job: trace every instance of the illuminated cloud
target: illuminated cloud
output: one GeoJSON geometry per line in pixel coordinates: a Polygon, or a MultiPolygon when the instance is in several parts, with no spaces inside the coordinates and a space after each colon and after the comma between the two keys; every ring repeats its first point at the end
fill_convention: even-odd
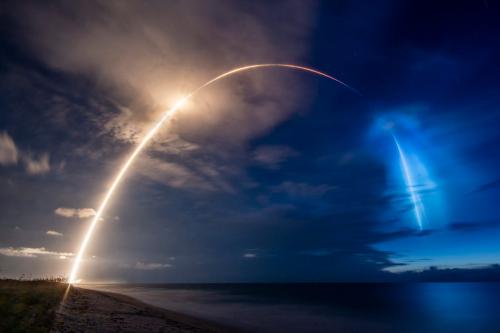
{"type": "Polygon", "coordinates": [[[5,132],[0,132],[0,165],[8,165],[17,164],[18,160],[18,151],[16,146],[12,138],[5,132]]]}
{"type": "Polygon", "coordinates": [[[50,171],[50,168],[49,157],[48,153],[43,153],[38,159],[33,157],[31,154],[23,154],[22,157],[27,173],[35,175],[40,174],[44,174],[50,171]]]}
{"type": "Polygon", "coordinates": [[[191,152],[196,151],[201,147],[194,143],[185,140],[181,138],[176,134],[172,134],[165,137],[161,140],[156,140],[151,148],[152,150],[156,150],[161,151],[165,153],[172,154],[181,154],[187,152],[191,152]]]}
{"type": "MultiPolygon", "coordinates": [[[[264,6],[249,6],[236,2],[225,2],[222,7],[217,1],[183,2],[123,2],[97,1],[97,5],[90,5],[84,2],[46,6],[34,4],[16,7],[28,36],[36,36],[30,42],[48,65],[59,70],[81,74],[96,79],[98,87],[105,88],[110,101],[118,112],[111,113],[101,108],[94,108],[95,123],[118,140],[133,143],[137,142],[156,119],[184,93],[217,74],[236,66],[271,60],[293,62],[301,58],[310,48],[308,41],[316,8],[313,2],[293,1],[274,3],[270,2],[264,6]],[[220,18],[225,16],[234,18],[221,26],[220,18]],[[197,22],[196,27],[185,23],[189,21],[197,22]],[[268,24],[279,19],[280,25],[268,24]],[[100,15],[94,13],[98,6],[100,15]]],[[[211,89],[187,106],[186,112],[181,112],[173,129],[175,133],[194,133],[199,137],[217,135],[226,139],[223,143],[231,144],[244,142],[268,130],[297,110],[297,103],[302,100],[304,90],[297,74],[279,71],[280,75],[270,75],[273,71],[246,74],[211,89]]],[[[175,142],[166,142],[164,146],[168,151],[175,142]]],[[[193,149],[190,145],[174,149],[193,149]]]]}
{"type": "Polygon", "coordinates": [[[6,247],[4,248],[0,248],[0,254],[5,256],[14,257],[26,257],[35,258],[39,256],[50,256],[65,257],[69,257],[73,256],[73,253],[67,252],[63,252],[49,251],[45,249],[47,248],[41,247],[37,248],[23,247],[16,247],[18,248],[10,247],[6,247]]]}
{"type": "Polygon", "coordinates": [[[47,235],[61,237],[63,236],[63,234],[59,232],[52,230],[48,230],[46,233],[47,235]]]}
{"type": "Polygon", "coordinates": [[[244,255],[243,253],[243,258],[250,259],[255,258],[258,256],[254,253],[245,253],[244,255]]]}
{"type": "Polygon", "coordinates": [[[27,173],[35,175],[40,174],[44,174],[50,171],[49,155],[46,153],[41,154],[39,158],[35,158],[32,153],[28,152],[28,153],[20,151],[17,147],[13,139],[5,132],[0,132],[0,165],[17,165],[20,159],[23,163],[27,173]]]}
{"type": "Polygon", "coordinates": [[[208,190],[212,190],[214,188],[209,183],[189,169],[180,164],[172,162],[168,162],[155,158],[146,156],[137,161],[137,171],[142,175],[156,182],[161,183],[174,188],[199,188],[208,190]]]}
{"type": "Polygon", "coordinates": [[[60,207],[56,209],[55,209],[54,213],[59,216],[61,216],[67,218],[77,218],[82,219],[91,217],[95,215],[96,211],[92,208],[72,208],[60,207]]]}

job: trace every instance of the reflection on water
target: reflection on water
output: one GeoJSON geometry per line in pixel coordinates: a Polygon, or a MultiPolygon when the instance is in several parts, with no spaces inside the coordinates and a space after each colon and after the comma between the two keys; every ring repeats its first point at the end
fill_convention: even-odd
{"type": "Polygon", "coordinates": [[[422,284],[222,284],[180,285],[170,284],[162,285],[154,284],[91,285],[91,289],[101,289],[126,294],[151,304],[184,313],[238,327],[251,332],[500,332],[500,284],[490,283],[424,283],[422,284]]]}
{"type": "Polygon", "coordinates": [[[500,285],[496,284],[478,283],[443,283],[439,284],[423,284],[414,286],[418,294],[414,296],[420,301],[419,306],[430,320],[431,326],[434,331],[463,332],[500,332],[499,320],[496,318],[499,313],[500,298],[499,297],[500,285]]]}

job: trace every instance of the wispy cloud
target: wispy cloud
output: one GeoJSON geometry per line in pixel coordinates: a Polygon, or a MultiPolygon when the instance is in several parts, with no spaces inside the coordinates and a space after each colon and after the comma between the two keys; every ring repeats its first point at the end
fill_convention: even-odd
{"type": "Polygon", "coordinates": [[[451,231],[460,231],[464,232],[477,231],[487,229],[495,229],[500,228],[500,221],[496,220],[492,220],[490,221],[473,221],[451,222],[447,228],[451,231]]]}
{"type": "Polygon", "coordinates": [[[286,193],[291,196],[296,197],[314,197],[321,196],[331,190],[335,189],[335,186],[327,185],[328,184],[313,185],[303,182],[299,182],[285,181],[278,185],[271,188],[272,191],[277,192],[282,192],[286,193]]]}
{"type": "Polygon", "coordinates": [[[49,154],[47,153],[42,153],[39,158],[33,157],[32,154],[23,154],[22,159],[25,166],[27,173],[35,175],[40,174],[44,174],[50,171],[49,154]]]}
{"type": "Polygon", "coordinates": [[[500,188],[500,179],[496,179],[484,184],[483,184],[476,189],[473,193],[477,193],[486,191],[500,188]]]}
{"type": "Polygon", "coordinates": [[[60,207],[56,209],[55,208],[54,212],[56,215],[61,216],[67,218],[77,218],[82,219],[91,217],[95,215],[96,211],[92,208],[72,208],[60,207]]]}
{"type": "Polygon", "coordinates": [[[14,257],[26,257],[35,258],[39,256],[56,256],[62,259],[66,257],[70,257],[74,254],[69,252],[64,252],[50,251],[43,247],[36,248],[26,247],[5,247],[0,249],[0,254],[5,256],[14,257]]]}
{"type": "Polygon", "coordinates": [[[190,169],[176,162],[169,162],[156,158],[145,156],[137,162],[137,169],[138,173],[156,182],[161,183],[174,188],[193,188],[209,190],[213,190],[215,188],[208,181],[190,169]]]}
{"type": "Polygon", "coordinates": [[[0,132],[0,165],[8,165],[17,164],[18,160],[18,151],[14,141],[6,132],[0,132]]]}
{"type": "Polygon", "coordinates": [[[254,253],[245,253],[244,255],[243,253],[243,258],[250,259],[255,258],[258,256],[254,253]]]}
{"type": "Polygon", "coordinates": [[[43,153],[37,158],[30,152],[24,152],[19,149],[12,138],[5,132],[0,132],[0,165],[16,165],[20,160],[23,163],[27,173],[33,175],[44,174],[50,171],[49,154],[45,152],[43,153]]]}
{"type": "Polygon", "coordinates": [[[256,148],[253,153],[253,157],[256,162],[261,165],[269,168],[274,169],[278,168],[281,164],[291,157],[298,156],[299,154],[298,152],[290,147],[281,145],[265,145],[256,148]]]}
{"type": "Polygon", "coordinates": [[[135,263],[131,265],[132,264],[124,264],[120,266],[123,268],[129,269],[146,270],[157,270],[164,269],[172,267],[172,265],[167,263],[148,263],[139,261],[135,263]]]}
{"type": "Polygon", "coordinates": [[[63,233],[58,232],[53,230],[48,230],[46,233],[47,235],[61,237],[63,236],[63,233]]]}

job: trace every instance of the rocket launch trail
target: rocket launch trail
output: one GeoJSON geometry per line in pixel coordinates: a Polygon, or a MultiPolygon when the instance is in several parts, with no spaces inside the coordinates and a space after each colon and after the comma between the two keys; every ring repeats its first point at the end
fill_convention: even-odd
{"type": "Polygon", "coordinates": [[[413,205],[415,217],[419,228],[421,231],[423,228],[423,224],[424,208],[420,197],[417,191],[416,192],[414,179],[405,154],[399,142],[394,134],[392,134],[395,144],[397,148],[403,173],[404,178],[407,190],[409,192],[411,200],[413,205]]]}
{"type": "MultiPolygon", "coordinates": [[[[233,69],[222,74],[208,81],[177,101],[170,109],[163,113],[159,120],[154,124],[128,157],[115,176],[101,203],[86,232],[74,261],[69,278],[69,284],[76,283],[78,273],[83,255],[84,255],[95,229],[117,188],[138,156],[164,124],[173,117],[186,101],[191,98],[201,90],[209,86],[217,81],[241,72],[253,70],[260,68],[283,68],[308,72],[334,81],[359,94],[360,93],[343,82],[332,76],[323,72],[311,68],[290,64],[254,64],[233,69]]],[[[417,219],[421,228],[420,214],[420,210],[416,209],[417,219]]],[[[416,196],[412,191],[412,198],[416,203],[416,196]]],[[[401,150],[399,155],[404,156],[401,150]]],[[[407,179],[411,179],[408,175],[407,179]]],[[[409,186],[410,190],[413,187],[409,186]]]]}

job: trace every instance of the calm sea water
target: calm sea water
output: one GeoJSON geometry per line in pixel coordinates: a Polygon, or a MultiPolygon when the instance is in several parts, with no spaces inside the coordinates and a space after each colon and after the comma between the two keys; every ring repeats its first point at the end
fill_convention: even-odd
{"type": "Polygon", "coordinates": [[[236,327],[249,332],[441,332],[500,332],[500,283],[422,283],[420,284],[188,284],[144,284],[92,285],[91,288],[116,292],[128,295],[148,303],[168,309],[236,327]]]}

